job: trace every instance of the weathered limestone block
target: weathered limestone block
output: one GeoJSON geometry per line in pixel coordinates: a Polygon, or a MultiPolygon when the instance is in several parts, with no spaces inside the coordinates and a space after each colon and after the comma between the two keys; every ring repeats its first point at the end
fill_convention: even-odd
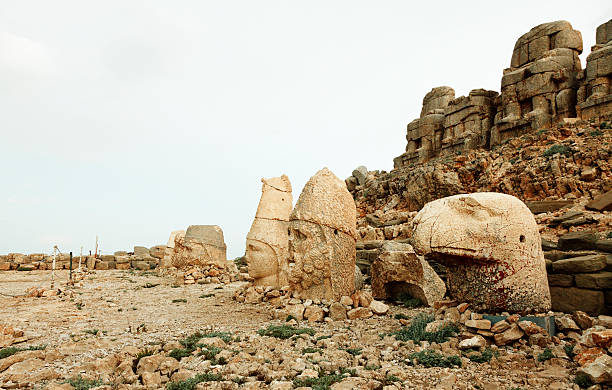
{"type": "Polygon", "coordinates": [[[597,28],[596,37],[596,45],[592,47],[592,51],[587,58],[586,67],[584,77],[583,96],[580,96],[578,108],[583,119],[588,119],[599,118],[612,112],[612,19],[597,28]]]}
{"type": "Polygon", "coordinates": [[[491,145],[496,145],[510,138],[518,136],[528,130],[546,127],[565,118],[576,117],[577,91],[579,87],[578,80],[582,65],[578,56],[582,51],[582,38],[580,32],[573,29],[567,21],[557,21],[536,26],[517,40],[511,61],[511,67],[505,70],[502,78],[500,103],[495,119],[495,124],[491,130],[491,145]]]}
{"type": "Polygon", "coordinates": [[[284,176],[267,179],[262,179],[262,194],[254,220],[246,240],[246,259],[250,276],[254,279],[254,284],[280,288],[288,284],[288,259],[289,255],[288,250],[289,246],[288,227],[289,216],[292,208],[292,189],[288,176],[284,176]]]}
{"type": "Polygon", "coordinates": [[[179,269],[191,266],[214,265],[224,269],[226,265],[226,246],[224,242],[223,233],[220,227],[215,225],[190,225],[183,238],[179,233],[175,238],[175,244],[171,259],[171,265],[179,269]]]}
{"type": "Polygon", "coordinates": [[[422,301],[425,305],[432,306],[434,302],[441,300],[447,291],[444,283],[431,267],[421,256],[417,256],[411,245],[391,242],[386,242],[371,267],[371,277],[372,293],[375,298],[380,299],[396,298],[402,294],[407,294],[422,301]]]}
{"type": "Polygon", "coordinates": [[[350,296],[354,290],[354,278],[356,250],[356,211],[355,204],[343,181],[339,179],[327,168],[323,168],[307,182],[290,217],[289,228],[289,249],[292,266],[289,284],[296,296],[308,299],[327,299],[338,301],[342,295],[350,296]]]}
{"type": "Polygon", "coordinates": [[[470,303],[472,307],[490,310],[519,312],[526,311],[548,311],[551,304],[541,240],[534,217],[524,203],[512,196],[498,193],[475,193],[448,197],[428,203],[417,215],[413,221],[414,227],[412,240],[417,253],[431,256],[447,267],[448,289],[451,296],[459,301],[470,303]]]}
{"type": "Polygon", "coordinates": [[[434,88],[428,93],[427,93],[423,99],[423,104],[420,116],[421,118],[429,114],[434,113],[438,109],[444,109],[455,97],[455,92],[453,88],[446,86],[442,86],[434,88]]]}
{"type": "Polygon", "coordinates": [[[551,287],[550,289],[552,301],[552,310],[570,313],[579,310],[586,312],[591,315],[599,315],[605,311],[605,300],[604,293],[600,291],[570,287],[551,287]]]}

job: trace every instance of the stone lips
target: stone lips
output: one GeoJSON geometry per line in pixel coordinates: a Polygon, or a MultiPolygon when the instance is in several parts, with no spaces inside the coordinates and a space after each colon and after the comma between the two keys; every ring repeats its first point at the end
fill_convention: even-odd
{"type": "Polygon", "coordinates": [[[347,189],[345,182],[336,177],[328,168],[323,168],[314,175],[306,184],[290,217],[290,221],[305,221],[335,229],[351,236],[355,241],[357,238],[355,223],[356,219],[356,209],[354,201],[347,189]]]}
{"type": "Polygon", "coordinates": [[[429,254],[448,267],[448,288],[453,297],[490,310],[498,309],[511,311],[550,310],[550,295],[540,237],[534,217],[526,206],[518,199],[510,195],[494,193],[475,193],[444,198],[428,203],[414,218],[413,243],[416,253],[429,254]]]}

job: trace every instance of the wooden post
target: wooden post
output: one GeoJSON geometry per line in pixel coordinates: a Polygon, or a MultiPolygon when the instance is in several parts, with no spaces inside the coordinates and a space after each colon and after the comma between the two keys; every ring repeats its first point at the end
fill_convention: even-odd
{"type": "Polygon", "coordinates": [[[78,271],[80,274],[81,270],[82,256],[82,251],[83,247],[81,245],[80,250],[80,255],[79,260],[78,271]]]}
{"type": "Polygon", "coordinates": [[[54,246],[53,253],[52,272],[52,276],[51,287],[53,290],[54,286],[55,276],[56,260],[56,256],[57,246],[54,246]]]}
{"type": "Polygon", "coordinates": [[[72,280],[72,271],[73,257],[72,250],[69,254],[69,278],[71,282],[72,280]]]}

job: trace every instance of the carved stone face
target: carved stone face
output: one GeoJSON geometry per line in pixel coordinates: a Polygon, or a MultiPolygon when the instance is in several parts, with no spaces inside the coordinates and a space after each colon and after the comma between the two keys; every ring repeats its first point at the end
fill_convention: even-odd
{"type": "Polygon", "coordinates": [[[346,234],[335,229],[305,221],[291,221],[289,225],[289,242],[290,260],[292,264],[289,283],[298,296],[313,299],[333,299],[337,300],[343,295],[350,295],[354,289],[354,239],[346,234]]]}
{"type": "Polygon", "coordinates": [[[453,298],[467,302],[480,309],[510,311],[523,311],[527,310],[546,311],[550,309],[550,295],[538,228],[533,216],[527,207],[518,199],[512,196],[498,193],[476,193],[448,197],[428,203],[417,215],[413,221],[414,227],[412,241],[417,252],[430,256],[448,267],[447,279],[449,291],[453,298]]]}
{"type": "Polygon", "coordinates": [[[278,260],[276,254],[271,246],[263,242],[251,239],[247,239],[245,256],[249,267],[249,275],[255,279],[259,279],[274,276],[276,276],[278,272],[278,260]]]}

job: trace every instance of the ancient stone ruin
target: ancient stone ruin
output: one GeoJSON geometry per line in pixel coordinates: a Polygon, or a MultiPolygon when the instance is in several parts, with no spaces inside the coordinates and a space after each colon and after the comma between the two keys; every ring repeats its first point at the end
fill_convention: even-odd
{"type": "Polygon", "coordinates": [[[184,236],[180,235],[175,235],[175,244],[172,256],[172,266],[180,269],[190,266],[215,265],[223,267],[226,260],[226,247],[223,236],[223,232],[219,226],[213,225],[190,225],[184,236]]]}
{"type": "Polygon", "coordinates": [[[296,296],[304,298],[338,300],[343,296],[349,296],[354,292],[355,251],[356,234],[355,230],[356,218],[355,204],[343,181],[339,179],[327,168],[323,168],[307,182],[290,217],[289,228],[289,246],[291,266],[290,285],[296,296]]]}
{"type": "Polygon", "coordinates": [[[378,256],[371,266],[371,278],[372,294],[374,298],[381,299],[396,300],[404,294],[418,299],[426,305],[431,306],[436,302],[442,300],[446,293],[446,288],[444,283],[425,259],[417,255],[411,245],[389,241],[384,243],[378,256]]]}
{"type": "Polygon", "coordinates": [[[533,130],[548,128],[552,125],[568,119],[581,117],[585,119],[599,118],[612,112],[612,92],[609,87],[612,70],[611,21],[601,25],[597,30],[597,42],[588,58],[584,71],[578,56],[582,51],[582,37],[580,32],[573,29],[569,22],[557,21],[536,26],[516,41],[509,68],[504,70],[501,82],[501,93],[480,89],[472,90],[467,97],[455,98],[453,89],[445,86],[432,89],[424,98],[421,116],[408,124],[406,152],[394,159],[394,167],[398,169],[419,162],[425,162],[435,157],[456,154],[479,148],[489,148],[533,130]]]}
{"type": "Polygon", "coordinates": [[[427,204],[415,217],[412,241],[417,252],[434,258],[448,268],[447,281],[449,292],[452,297],[480,309],[516,312],[545,312],[550,310],[551,303],[544,258],[537,225],[529,209],[518,199],[510,195],[495,193],[474,193],[443,198],[427,204]]]}
{"type": "Polygon", "coordinates": [[[268,179],[262,179],[262,194],[253,223],[246,239],[246,250],[245,255],[249,274],[254,280],[254,285],[272,286],[278,288],[288,285],[289,269],[288,263],[289,249],[288,223],[293,204],[291,184],[287,175],[268,179]]]}

